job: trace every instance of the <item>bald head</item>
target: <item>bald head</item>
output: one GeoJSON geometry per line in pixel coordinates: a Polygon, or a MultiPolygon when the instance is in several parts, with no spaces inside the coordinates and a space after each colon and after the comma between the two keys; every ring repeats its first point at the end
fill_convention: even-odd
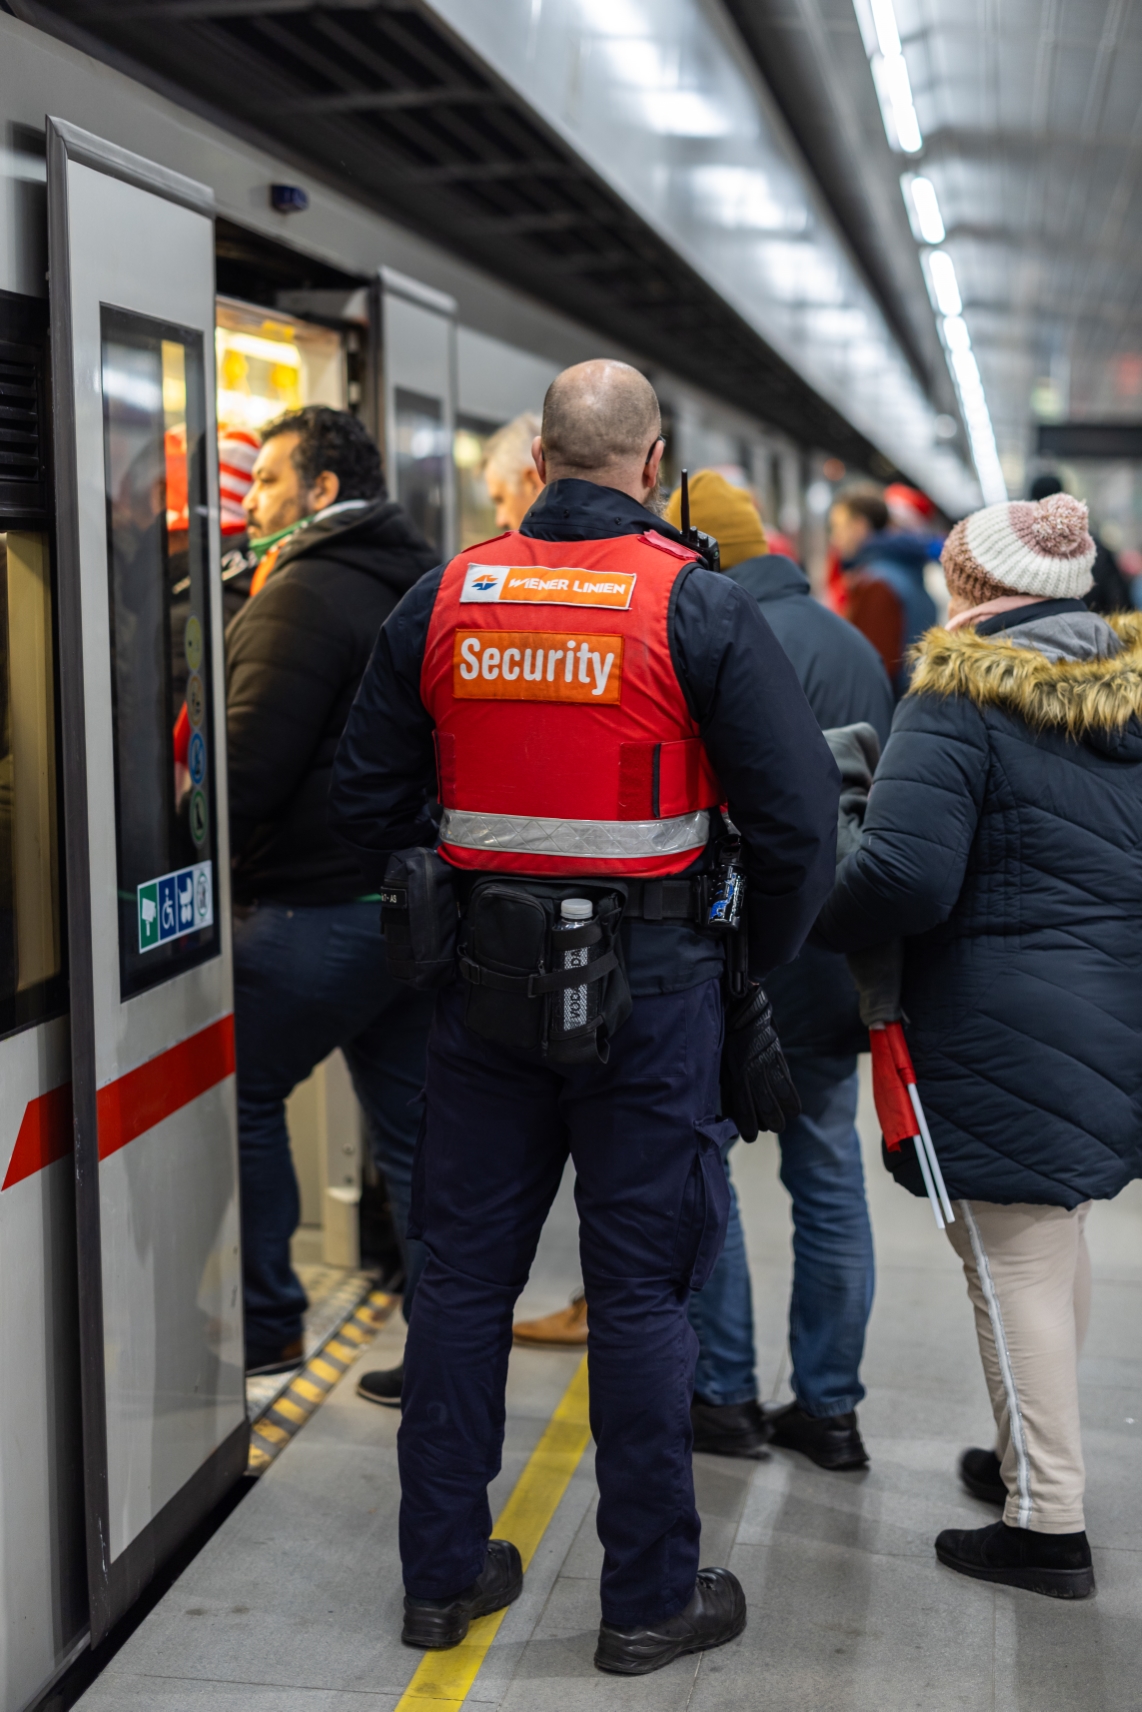
{"type": "Polygon", "coordinates": [[[537,468],[545,481],[573,477],[617,488],[644,502],[655,493],[662,448],[660,443],[661,421],[657,396],[648,381],[632,366],[610,359],[596,359],[565,369],[550,385],[544,403],[542,426],[534,451],[537,468]]]}

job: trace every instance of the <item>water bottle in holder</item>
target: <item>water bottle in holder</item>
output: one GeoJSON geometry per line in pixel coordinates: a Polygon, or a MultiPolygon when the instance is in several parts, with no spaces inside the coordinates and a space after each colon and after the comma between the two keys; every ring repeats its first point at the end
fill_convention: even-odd
{"type": "MultiPolygon", "coordinates": [[[[585,967],[589,960],[589,949],[585,946],[559,948],[560,932],[575,931],[594,918],[594,907],[590,900],[582,898],[568,898],[560,902],[560,922],[553,927],[553,937],[560,956],[559,967],[564,970],[585,967]]],[[[587,1027],[592,1014],[592,995],[590,987],[585,983],[564,988],[558,996],[561,1004],[560,1031],[565,1034],[587,1027]]]]}

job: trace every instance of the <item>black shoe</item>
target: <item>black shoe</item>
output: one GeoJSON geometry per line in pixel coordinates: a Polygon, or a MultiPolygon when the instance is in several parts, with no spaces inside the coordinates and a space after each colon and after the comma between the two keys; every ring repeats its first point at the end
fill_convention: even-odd
{"type": "Polygon", "coordinates": [[[867,1467],[869,1459],[858,1430],[856,1411],[830,1417],[812,1417],[799,1404],[793,1403],[767,1416],[773,1445],[802,1452],[821,1468],[833,1471],[852,1470],[867,1467]]]}
{"type": "Polygon", "coordinates": [[[250,1377],[268,1376],[287,1372],[304,1365],[304,1344],[302,1336],[298,1337],[283,1345],[263,1346],[247,1343],[245,1373],[250,1377]]]}
{"type": "Polygon", "coordinates": [[[681,1613],[658,1624],[624,1629],[601,1623],[594,1663],[603,1672],[629,1675],[646,1674],[663,1667],[678,1656],[716,1648],[737,1637],[746,1627],[746,1605],[744,1593],[736,1577],[724,1568],[699,1570],[692,1599],[681,1613]]]}
{"type": "Polygon", "coordinates": [[[367,1372],[360,1379],[357,1386],[357,1395],[374,1403],[393,1408],[401,1408],[403,1376],[403,1362],[394,1368],[367,1372]]]}
{"type": "Polygon", "coordinates": [[[1007,1490],[1000,1471],[1000,1460],[995,1452],[978,1448],[968,1448],[961,1456],[959,1466],[960,1478],[966,1489],[978,1499],[1002,1506],[1007,1502],[1007,1490]]]}
{"type": "Polygon", "coordinates": [[[757,1460],[765,1460],[769,1454],[765,1448],[770,1436],[770,1427],[757,1401],[751,1400],[739,1404],[721,1405],[708,1404],[695,1395],[691,1407],[694,1452],[757,1460]]]}
{"type": "Polygon", "coordinates": [[[1053,1597],[1070,1599],[1085,1598],[1095,1591],[1091,1554],[1085,1531],[1057,1536],[1010,1527],[1001,1521],[977,1530],[948,1529],[940,1533],[934,1546],[940,1562],[964,1575],[1053,1597]]]}
{"type": "Polygon", "coordinates": [[[488,1543],[486,1565],[475,1581],[463,1592],[449,1600],[428,1600],[405,1597],[402,1642],[407,1645],[427,1649],[453,1648],[464,1640],[472,1620],[504,1608],[518,1598],[523,1586],[523,1572],[520,1554],[515,1545],[507,1541],[492,1539],[488,1543]]]}

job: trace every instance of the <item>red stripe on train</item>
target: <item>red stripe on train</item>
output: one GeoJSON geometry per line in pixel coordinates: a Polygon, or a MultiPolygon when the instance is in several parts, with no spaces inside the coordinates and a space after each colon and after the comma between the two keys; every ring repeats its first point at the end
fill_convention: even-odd
{"type": "Polygon", "coordinates": [[[6,1174],[0,1190],[5,1190],[67,1155],[73,1146],[72,1085],[68,1082],[29,1101],[26,1107],[6,1174]]]}
{"type": "Polygon", "coordinates": [[[97,1116],[100,1160],[105,1159],[234,1073],[235,1061],[233,1014],[226,1016],[97,1091],[97,1116]]]}

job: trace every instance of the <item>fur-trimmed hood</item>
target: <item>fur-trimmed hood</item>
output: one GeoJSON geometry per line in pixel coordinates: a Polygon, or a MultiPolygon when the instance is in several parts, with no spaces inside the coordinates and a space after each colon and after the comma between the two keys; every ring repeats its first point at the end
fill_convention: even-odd
{"type": "Polygon", "coordinates": [[[927,632],[913,652],[914,669],[909,695],[965,696],[981,709],[992,707],[1020,717],[1035,732],[1051,730],[1124,759],[1142,759],[1142,612],[1109,616],[1106,620],[1123,646],[1108,658],[1052,659],[1032,647],[1012,641],[1006,632],[982,636],[969,628],[953,632],[938,627],[927,632]]]}

